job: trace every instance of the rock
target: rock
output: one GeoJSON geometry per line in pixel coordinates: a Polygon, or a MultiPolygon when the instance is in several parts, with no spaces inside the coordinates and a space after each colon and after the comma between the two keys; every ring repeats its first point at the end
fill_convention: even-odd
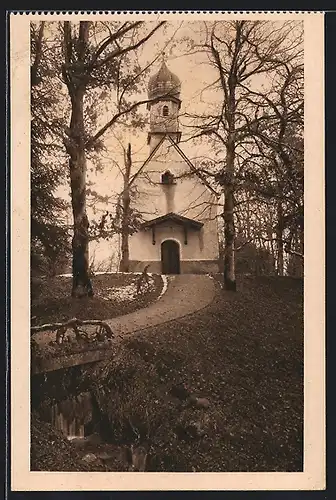
{"type": "Polygon", "coordinates": [[[87,463],[92,463],[97,461],[98,460],[96,455],[92,453],[89,453],[82,457],[82,461],[86,462],[87,463]]]}
{"type": "Polygon", "coordinates": [[[180,417],[178,424],[175,429],[175,433],[178,438],[185,441],[191,441],[197,439],[199,439],[207,434],[210,428],[211,422],[209,416],[206,414],[200,418],[196,419],[190,418],[190,416],[185,415],[180,417]]]}
{"type": "Polygon", "coordinates": [[[97,453],[97,458],[98,458],[102,460],[107,460],[111,458],[111,454],[106,452],[107,451],[102,451],[97,453]]]}
{"type": "Polygon", "coordinates": [[[197,408],[205,408],[205,409],[209,408],[210,404],[210,401],[206,398],[197,398],[196,405],[197,408]]]}
{"type": "Polygon", "coordinates": [[[190,406],[192,406],[196,408],[201,408],[206,409],[210,407],[210,401],[206,398],[199,398],[193,395],[189,398],[189,402],[190,406]]]}

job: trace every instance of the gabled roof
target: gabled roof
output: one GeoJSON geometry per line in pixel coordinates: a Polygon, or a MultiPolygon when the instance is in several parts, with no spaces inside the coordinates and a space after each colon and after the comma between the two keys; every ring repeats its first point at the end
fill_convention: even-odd
{"type": "Polygon", "coordinates": [[[181,149],[178,144],[173,141],[169,135],[168,138],[176,150],[188,165],[195,175],[197,175],[206,187],[210,190],[218,197],[218,194],[212,187],[205,177],[205,176],[200,173],[181,149]]]}
{"type": "Polygon", "coordinates": [[[143,169],[151,160],[154,156],[157,151],[166,138],[167,138],[178,153],[189,167],[191,171],[195,174],[208,189],[217,197],[219,196],[218,194],[212,187],[205,177],[205,176],[200,173],[181,149],[178,145],[171,137],[167,132],[161,139],[152,151],[148,157],[138,171],[137,176],[140,174],[143,169]]]}
{"type": "Polygon", "coordinates": [[[190,227],[194,229],[201,229],[203,223],[194,219],[191,219],[172,212],[145,222],[141,224],[141,228],[147,228],[152,227],[165,222],[173,222],[181,225],[190,227]]]}
{"type": "Polygon", "coordinates": [[[164,134],[158,143],[151,152],[143,164],[139,169],[138,173],[140,173],[143,169],[151,160],[163,142],[167,136],[165,135],[164,134]]]}

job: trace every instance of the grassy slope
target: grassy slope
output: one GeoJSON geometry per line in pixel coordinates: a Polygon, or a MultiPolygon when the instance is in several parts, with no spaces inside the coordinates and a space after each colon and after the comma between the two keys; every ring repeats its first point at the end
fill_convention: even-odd
{"type": "Polygon", "coordinates": [[[110,413],[111,425],[120,446],[133,440],[126,422],[130,420],[150,442],[151,450],[148,470],[165,471],[302,471],[303,373],[303,329],[302,282],[286,278],[243,278],[236,293],[220,292],[212,305],[196,314],[159,326],[129,337],[121,347],[119,355],[109,362],[102,362],[95,369],[94,380],[99,382],[95,390],[102,395],[106,412],[110,413]],[[198,409],[187,406],[171,394],[171,387],[182,382],[192,393],[210,399],[210,409],[198,409]],[[204,434],[201,438],[191,438],[181,431],[194,422],[201,423],[204,434]]]}
{"type": "Polygon", "coordinates": [[[108,296],[109,288],[127,286],[139,279],[139,275],[118,273],[114,274],[97,275],[93,277],[92,281],[95,294],[94,298],[87,298],[75,299],[71,298],[71,289],[72,279],[68,277],[58,277],[46,279],[40,279],[37,286],[32,285],[32,294],[31,315],[37,317],[37,324],[52,322],[65,321],[71,318],[76,317],[82,319],[108,319],[129,313],[141,308],[145,307],[156,299],[160,295],[163,284],[160,275],[153,275],[155,285],[151,291],[145,293],[141,293],[135,300],[120,303],[112,300],[104,300],[104,296],[108,296]]]}

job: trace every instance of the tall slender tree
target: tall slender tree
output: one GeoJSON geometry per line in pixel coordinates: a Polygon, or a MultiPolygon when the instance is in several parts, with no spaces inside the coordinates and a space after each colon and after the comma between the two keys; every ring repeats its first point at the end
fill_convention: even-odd
{"type": "Polygon", "coordinates": [[[268,113],[269,120],[254,129],[251,139],[256,147],[254,152],[246,160],[245,176],[251,181],[254,194],[262,199],[273,200],[275,215],[275,224],[271,231],[275,236],[275,241],[277,249],[277,268],[279,276],[284,274],[284,254],[297,250],[297,245],[299,241],[303,243],[303,176],[304,172],[303,161],[304,152],[303,147],[303,116],[304,108],[303,85],[303,61],[298,60],[284,65],[277,70],[274,84],[268,92],[255,91],[250,93],[250,100],[254,106],[258,106],[268,113]],[[296,242],[294,250],[292,243],[296,242]]]}
{"type": "Polygon", "coordinates": [[[63,25],[63,49],[64,61],[62,67],[62,75],[69,94],[71,106],[71,115],[65,143],[69,161],[72,207],[74,223],[74,231],[72,243],[73,257],[73,285],[72,296],[94,295],[88,272],[89,223],[86,210],[86,177],[88,152],[99,147],[101,138],[120,118],[135,111],[141,103],[147,103],[147,100],[131,102],[127,97],[129,92],[135,92],[139,86],[139,79],[143,72],[139,66],[130,62],[129,55],[145,44],[164,23],[153,24],[140,21],[120,23],[94,23],[82,20],[77,26],[66,20],[63,25]],[[95,89],[115,90],[117,102],[111,118],[95,132],[88,130],[86,119],[86,101],[95,89]]]}
{"type": "Polygon", "coordinates": [[[114,160],[114,164],[122,180],[122,187],[120,192],[116,193],[108,200],[97,193],[90,193],[94,194],[95,202],[102,203],[109,206],[109,210],[105,210],[100,219],[92,222],[89,233],[91,239],[96,240],[100,238],[109,239],[115,235],[120,235],[120,257],[119,268],[121,272],[129,272],[129,236],[133,234],[139,229],[140,225],[144,220],[143,215],[138,209],[136,205],[136,199],[139,193],[135,182],[137,178],[142,176],[142,163],[135,167],[135,163],[132,156],[132,148],[129,142],[126,147],[121,139],[116,136],[116,139],[119,144],[123,154],[123,164],[114,160]]]}
{"type": "Polygon", "coordinates": [[[239,180],[238,175],[238,161],[244,150],[244,142],[253,134],[255,129],[269,122],[269,115],[260,113],[260,106],[254,106],[249,98],[251,93],[263,81],[268,86],[276,71],[296,58],[301,48],[301,32],[294,23],[277,23],[238,20],[226,22],[217,22],[206,26],[206,39],[202,49],[207,52],[210,64],[217,74],[215,85],[220,99],[220,104],[216,109],[201,116],[197,115],[191,116],[194,120],[195,136],[208,136],[217,152],[217,181],[222,189],[224,196],[223,218],[224,222],[224,283],[227,290],[236,290],[235,258],[235,194],[239,180]]]}

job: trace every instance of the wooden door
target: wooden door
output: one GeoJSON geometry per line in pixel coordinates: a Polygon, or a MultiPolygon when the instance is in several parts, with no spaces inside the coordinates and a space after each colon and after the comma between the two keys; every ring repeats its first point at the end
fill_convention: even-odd
{"type": "Polygon", "coordinates": [[[162,270],[162,274],[180,274],[180,252],[179,245],[176,241],[172,240],[167,240],[162,243],[161,248],[161,256],[162,270]]]}

